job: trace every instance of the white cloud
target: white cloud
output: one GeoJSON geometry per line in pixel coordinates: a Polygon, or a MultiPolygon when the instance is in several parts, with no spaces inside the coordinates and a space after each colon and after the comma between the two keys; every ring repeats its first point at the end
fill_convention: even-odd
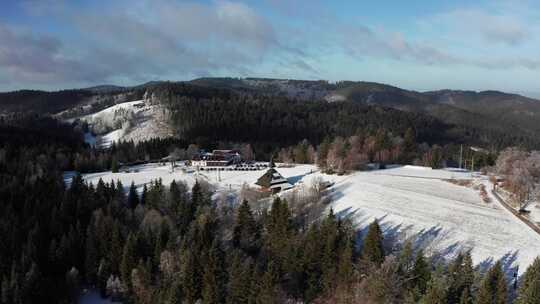
{"type": "Polygon", "coordinates": [[[462,36],[468,36],[473,39],[482,38],[485,42],[500,43],[512,46],[516,46],[526,42],[531,36],[529,29],[524,20],[524,16],[517,16],[506,13],[492,13],[479,9],[458,9],[438,15],[434,17],[434,23],[441,23],[451,31],[456,31],[462,36]]]}
{"type": "Polygon", "coordinates": [[[155,0],[147,3],[140,1],[129,10],[112,13],[90,10],[80,12],[71,7],[71,14],[62,14],[65,23],[72,25],[81,38],[65,37],[66,43],[59,39],[35,34],[19,35],[4,29],[0,41],[10,41],[0,45],[0,67],[9,68],[14,82],[29,82],[33,84],[101,82],[113,82],[132,83],[141,79],[173,79],[194,77],[221,73],[247,76],[259,65],[267,61],[303,62],[295,67],[312,73],[313,69],[300,58],[302,54],[279,40],[271,23],[246,4],[228,1],[218,1],[207,4],[192,2],[176,2],[165,0],[155,0]],[[71,53],[78,54],[78,58],[67,58],[71,53]],[[147,9],[150,3],[153,10],[147,9]],[[70,38],[75,40],[67,43],[70,38]]]}

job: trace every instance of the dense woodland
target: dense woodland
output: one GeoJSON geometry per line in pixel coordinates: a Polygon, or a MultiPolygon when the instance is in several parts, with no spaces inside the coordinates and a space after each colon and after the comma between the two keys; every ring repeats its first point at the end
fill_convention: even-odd
{"type": "MultiPolygon", "coordinates": [[[[383,237],[384,228],[374,221],[366,231],[357,232],[349,222],[322,208],[328,204],[324,192],[317,191],[301,198],[275,199],[262,207],[254,201],[233,202],[221,199],[211,199],[211,185],[197,183],[190,189],[180,181],[164,186],[157,180],[138,194],[133,184],[128,190],[116,181],[101,181],[96,185],[87,185],[77,175],[66,188],[55,161],[48,167],[41,167],[38,160],[52,157],[43,155],[41,148],[28,141],[17,145],[22,153],[12,154],[9,162],[4,157],[0,164],[5,175],[1,186],[0,249],[1,303],[74,303],[82,287],[94,287],[103,295],[130,303],[292,303],[300,301],[310,303],[505,303],[511,299],[518,303],[537,303],[540,280],[540,260],[536,261],[525,273],[517,291],[503,271],[503,265],[496,263],[485,269],[474,269],[469,253],[465,252],[451,261],[440,260],[435,253],[427,257],[415,244],[414,239],[401,243],[383,237]]],[[[63,144],[50,142],[50,150],[65,149],[63,144]]]]}
{"type": "Polygon", "coordinates": [[[182,138],[196,139],[200,142],[207,141],[238,141],[282,146],[285,144],[292,145],[306,138],[315,145],[321,143],[325,137],[347,137],[361,133],[374,133],[381,128],[396,135],[403,134],[409,128],[413,129],[418,142],[426,142],[432,144],[445,145],[449,143],[462,143],[481,146],[495,151],[509,146],[522,146],[526,148],[540,147],[540,141],[537,137],[525,135],[519,129],[513,128],[504,129],[478,126],[473,124],[449,124],[421,112],[407,112],[355,102],[328,102],[321,100],[296,100],[283,97],[243,91],[239,93],[228,90],[203,88],[183,83],[167,83],[147,89],[148,95],[165,104],[170,112],[170,120],[178,136],[182,138]]]}
{"type": "MultiPolygon", "coordinates": [[[[199,149],[238,145],[245,155],[264,160],[274,157],[285,162],[316,163],[329,172],[343,173],[363,168],[368,162],[389,163],[418,163],[437,167],[446,162],[456,162],[461,135],[476,138],[476,131],[461,131],[426,116],[348,103],[308,103],[250,95],[232,99],[227,91],[215,91],[210,99],[207,91],[194,90],[188,98],[171,94],[167,104],[180,139],[164,139],[138,143],[120,143],[107,150],[92,149],[83,143],[82,126],[65,125],[47,116],[16,114],[1,117],[0,129],[0,303],[75,303],[82,288],[95,288],[105,297],[112,297],[127,303],[480,303],[540,303],[540,259],[528,269],[515,291],[500,262],[481,269],[473,268],[470,253],[464,252],[452,261],[441,260],[436,253],[424,254],[413,239],[402,242],[384,238],[384,228],[374,221],[366,231],[356,231],[350,222],[337,216],[328,208],[329,198],[316,184],[309,196],[274,199],[243,195],[237,200],[213,196],[213,188],[201,181],[191,188],[179,181],[167,186],[156,180],[139,194],[133,185],[123,185],[116,181],[101,181],[95,185],[85,184],[79,174],[66,186],[62,173],[68,170],[86,172],[113,169],[130,162],[157,160],[174,153],[182,158],[199,149]]],[[[495,164],[495,155],[477,156],[478,167],[495,164]]],[[[505,144],[506,136],[498,143],[505,144]]]]}

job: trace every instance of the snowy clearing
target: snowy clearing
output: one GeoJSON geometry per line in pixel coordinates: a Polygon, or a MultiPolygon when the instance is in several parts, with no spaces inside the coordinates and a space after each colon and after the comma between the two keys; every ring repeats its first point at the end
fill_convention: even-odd
{"type": "MultiPolygon", "coordinates": [[[[477,190],[449,183],[447,179],[472,179],[477,184],[487,184],[486,177],[457,170],[434,170],[418,167],[408,166],[376,171],[362,172],[342,176],[321,174],[313,165],[299,165],[291,168],[276,168],[282,175],[298,187],[310,184],[314,177],[320,177],[324,180],[336,183],[331,189],[333,200],[332,207],[339,216],[350,218],[357,226],[361,235],[369,223],[376,219],[380,221],[387,240],[403,240],[410,237],[415,239],[415,245],[419,248],[425,248],[428,253],[438,252],[442,257],[452,257],[461,250],[471,249],[474,263],[484,269],[501,258],[508,274],[517,265],[525,269],[540,252],[540,236],[499,205],[494,198],[489,204],[482,201],[477,190]]],[[[154,179],[161,178],[164,184],[170,183],[173,179],[186,181],[191,186],[197,178],[203,178],[222,189],[238,190],[245,183],[252,185],[266,171],[202,171],[198,173],[188,173],[178,168],[172,173],[169,165],[148,164],[131,168],[133,173],[115,173],[107,172],[88,174],[84,176],[85,180],[96,184],[100,177],[105,181],[120,180],[126,188],[133,182],[140,187],[154,179]]]]}
{"type": "Polygon", "coordinates": [[[136,142],[153,138],[160,138],[172,136],[172,131],[167,123],[167,119],[164,108],[158,105],[152,104],[144,100],[138,100],[117,104],[95,113],[82,116],[77,118],[88,123],[95,134],[99,134],[97,137],[85,136],[86,142],[91,145],[97,146],[101,148],[107,148],[111,146],[113,142],[134,140],[136,142]]]}

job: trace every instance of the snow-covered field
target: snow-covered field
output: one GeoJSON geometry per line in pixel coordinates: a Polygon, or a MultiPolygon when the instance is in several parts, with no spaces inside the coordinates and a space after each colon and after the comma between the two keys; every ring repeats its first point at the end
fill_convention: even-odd
{"type": "MultiPolygon", "coordinates": [[[[154,163],[135,166],[130,168],[130,173],[119,172],[114,174],[110,171],[97,173],[93,173],[84,175],[84,179],[88,182],[96,184],[100,178],[107,182],[114,180],[120,180],[125,187],[129,187],[132,182],[139,188],[153,180],[162,179],[164,185],[168,185],[174,180],[186,182],[188,186],[192,186],[198,178],[205,180],[223,189],[239,189],[246,183],[249,185],[254,186],[257,179],[264,174],[267,170],[249,171],[203,171],[188,173],[183,166],[177,167],[172,173],[170,164],[162,165],[154,163]]],[[[292,168],[278,168],[279,172],[285,177],[294,181],[298,181],[308,174],[317,170],[315,167],[310,165],[300,165],[292,168]]],[[[73,175],[65,175],[69,178],[73,175]]]]}
{"type": "Polygon", "coordinates": [[[87,143],[103,148],[111,147],[112,143],[120,140],[127,141],[132,140],[136,142],[158,137],[160,138],[172,136],[172,132],[167,123],[167,119],[163,107],[149,103],[144,100],[137,100],[137,101],[123,102],[112,106],[98,112],[78,117],[78,119],[88,122],[93,131],[99,135],[94,137],[89,134],[84,136],[87,143]]]}
{"type": "MultiPolygon", "coordinates": [[[[321,174],[313,165],[301,165],[291,168],[276,168],[280,173],[298,187],[309,184],[316,176],[336,184],[331,188],[333,199],[332,207],[338,215],[352,219],[362,233],[375,218],[379,220],[385,233],[387,240],[402,240],[408,237],[415,238],[415,245],[432,253],[439,252],[442,256],[450,257],[461,250],[471,249],[474,262],[481,267],[487,267],[501,258],[508,273],[518,264],[524,270],[540,252],[540,236],[500,206],[494,198],[491,203],[483,203],[477,190],[449,183],[446,179],[473,179],[475,183],[487,183],[486,178],[457,170],[437,170],[408,166],[390,169],[356,173],[342,176],[321,174]]],[[[129,173],[115,173],[107,172],[90,174],[83,176],[87,181],[95,183],[101,178],[106,181],[120,179],[127,188],[133,180],[138,187],[160,177],[166,185],[174,179],[186,181],[191,186],[197,178],[203,178],[223,189],[238,189],[245,183],[252,185],[265,171],[234,171],[187,173],[180,169],[171,172],[170,166],[161,166],[157,164],[149,164],[136,167],[137,172],[129,173]]]]}

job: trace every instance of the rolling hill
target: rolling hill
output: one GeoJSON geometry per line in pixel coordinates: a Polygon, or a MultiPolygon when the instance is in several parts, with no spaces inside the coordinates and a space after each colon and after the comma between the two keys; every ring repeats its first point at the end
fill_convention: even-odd
{"type": "MultiPolygon", "coordinates": [[[[145,99],[148,103],[165,105],[167,109],[174,108],[185,99],[206,100],[216,99],[234,102],[247,99],[257,103],[262,98],[267,101],[274,99],[278,103],[283,99],[289,100],[299,106],[305,102],[304,111],[313,111],[312,103],[351,103],[374,107],[392,108],[397,110],[434,118],[447,125],[456,140],[467,141],[478,136],[478,142],[486,147],[519,144],[536,147],[540,130],[540,101],[519,95],[495,91],[484,91],[480,92],[447,90],[424,92],[413,91],[378,83],[345,81],[334,83],[319,81],[255,78],[200,78],[189,81],[179,82],[154,81],[131,87],[104,85],[83,89],[67,90],[55,92],[33,91],[21,91],[0,93],[0,113],[13,112],[35,112],[43,114],[53,114],[65,119],[69,119],[97,112],[120,103],[145,99]],[[493,144],[494,139],[504,138],[500,143],[493,144]]],[[[190,110],[194,110],[203,104],[195,103],[190,110]]]]}

